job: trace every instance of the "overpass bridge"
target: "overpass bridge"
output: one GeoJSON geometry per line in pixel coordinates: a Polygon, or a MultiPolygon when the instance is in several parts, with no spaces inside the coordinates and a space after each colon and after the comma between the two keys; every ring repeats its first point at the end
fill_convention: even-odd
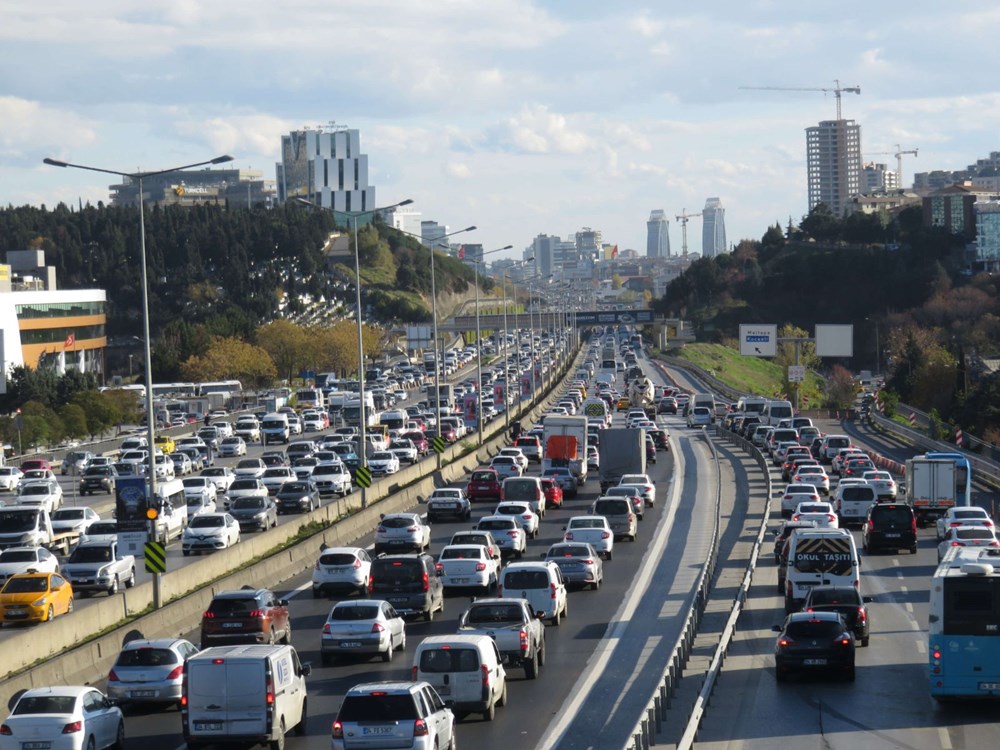
{"type": "MultiPolygon", "coordinates": [[[[661,318],[656,318],[653,310],[648,309],[632,310],[566,311],[552,311],[507,313],[506,320],[508,329],[513,329],[534,327],[543,329],[566,325],[574,325],[579,328],[595,325],[643,325],[655,323],[670,325],[671,321],[661,318]]],[[[438,323],[438,331],[476,331],[476,315],[461,315],[438,323]]],[[[502,330],[504,326],[504,315],[492,313],[478,316],[481,330],[502,330]]],[[[676,324],[682,321],[672,321],[676,324]]]]}

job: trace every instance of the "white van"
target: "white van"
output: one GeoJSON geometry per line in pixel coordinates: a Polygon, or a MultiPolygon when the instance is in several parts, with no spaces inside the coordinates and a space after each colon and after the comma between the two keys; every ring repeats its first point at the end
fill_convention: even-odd
{"type": "Polygon", "coordinates": [[[284,734],[293,727],[297,734],[304,734],[307,714],[307,694],[305,677],[311,673],[310,665],[301,663],[294,648],[287,645],[233,645],[208,648],[191,657],[184,663],[181,709],[183,735],[189,749],[217,743],[271,743],[271,747],[284,747],[284,734]]]}
{"type": "Polygon", "coordinates": [[[791,419],[793,416],[793,409],[791,403],[788,401],[777,400],[768,402],[761,413],[761,422],[768,425],[777,426],[780,421],[784,419],[791,419]]]}
{"type": "Polygon", "coordinates": [[[517,562],[508,564],[502,571],[497,594],[502,598],[527,599],[539,619],[548,618],[553,625],[559,625],[561,617],[568,614],[568,605],[567,590],[559,567],[553,561],[517,562]]]}
{"type": "Polygon", "coordinates": [[[692,414],[695,407],[705,407],[709,410],[711,423],[714,423],[716,418],[716,403],[713,395],[709,393],[697,393],[692,397],[687,410],[688,415],[692,414]]]}
{"type": "Polygon", "coordinates": [[[487,721],[494,719],[496,705],[506,705],[507,688],[506,675],[495,641],[489,635],[456,635],[427,636],[418,646],[414,655],[411,680],[415,682],[425,681],[431,684],[448,707],[457,713],[473,712],[482,713],[487,721]]]}
{"type": "Polygon", "coordinates": [[[180,538],[188,524],[188,508],[183,479],[175,478],[156,482],[154,506],[157,510],[156,527],[156,539],[166,545],[172,538],[180,538]]]}
{"type": "Polygon", "coordinates": [[[785,583],[785,612],[789,613],[800,609],[810,589],[818,585],[829,585],[852,586],[857,590],[860,585],[860,562],[853,536],[845,529],[816,528],[812,529],[794,529],[787,542],[788,548],[785,583]]]}
{"type": "Polygon", "coordinates": [[[265,414],[262,421],[260,427],[263,443],[266,444],[275,442],[288,443],[290,439],[291,430],[288,413],[275,413],[265,414]]]}

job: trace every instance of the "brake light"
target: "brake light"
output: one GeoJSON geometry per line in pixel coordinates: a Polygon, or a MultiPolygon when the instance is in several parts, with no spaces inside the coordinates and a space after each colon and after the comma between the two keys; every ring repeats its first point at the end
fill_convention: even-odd
{"type": "Polygon", "coordinates": [[[76,721],[65,724],[62,730],[62,734],[70,734],[82,731],[82,721],[76,721]]]}
{"type": "Polygon", "coordinates": [[[356,558],[354,563],[353,566],[354,569],[360,569],[362,566],[360,559],[356,558]]]}
{"type": "Polygon", "coordinates": [[[550,583],[550,598],[552,599],[556,599],[557,597],[557,591],[556,586],[554,583],[550,583]]]}
{"type": "Polygon", "coordinates": [[[423,719],[416,719],[414,722],[414,737],[421,736],[429,736],[429,731],[428,727],[426,723],[423,719]]]}
{"type": "Polygon", "coordinates": [[[476,564],[476,571],[479,572],[484,571],[486,568],[486,564],[480,562],[476,564]]]}
{"type": "Polygon", "coordinates": [[[489,668],[486,664],[481,665],[482,681],[482,686],[489,687],[489,668]]]}
{"type": "Polygon", "coordinates": [[[266,616],[264,610],[258,609],[253,610],[249,613],[249,617],[257,618],[266,616]]]}
{"type": "Polygon", "coordinates": [[[167,680],[172,680],[177,679],[181,677],[183,672],[183,665],[179,665],[172,670],[167,676],[167,680]]]}
{"type": "Polygon", "coordinates": [[[411,681],[416,682],[418,678],[418,674],[419,670],[417,666],[413,666],[411,669],[411,681]]]}
{"type": "Polygon", "coordinates": [[[607,539],[611,537],[611,536],[610,532],[605,531],[601,533],[601,538],[603,539],[607,539]]]}
{"type": "Polygon", "coordinates": [[[381,525],[377,527],[377,533],[385,533],[386,531],[385,527],[381,525]]]}
{"type": "Polygon", "coordinates": [[[428,575],[425,570],[422,575],[422,590],[425,592],[429,590],[429,580],[428,575]]]}
{"type": "Polygon", "coordinates": [[[520,517],[524,520],[531,520],[532,516],[533,515],[529,513],[525,513],[520,517]]]}
{"type": "Polygon", "coordinates": [[[958,527],[962,525],[961,522],[956,522],[954,521],[949,524],[950,527],[958,527]]]}
{"type": "Polygon", "coordinates": [[[859,622],[864,623],[867,619],[867,613],[865,607],[859,607],[857,610],[857,618],[859,622]]]}
{"type": "Polygon", "coordinates": [[[873,531],[874,527],[874,525],[872,519],[868,519],[867,523],[867,527],[869,531],[873,531]]]}
{"type": "Polygon", "coordinates": [[[840,645],[849,645],[850,643],[850,639],[844,638],[843,638],[839,640],[840,645]]]}
{"type": "Polygon", "coordinates": [[[211,619],[215,617],[214,613],[210,612],[211,611],[207,611],[203,613],[203,618],[207,619],[211,619]]]}
{"type": "Polygon", "coordinates": [[[519,632],[519,636],[520,650],[524,653],[528,652],[529,642],[528,636],[526,630],[522,629],[519,632]]]}
{"type": "Polygon", "coordinates": [[[516,530],[508,530],[507,535],[513,538],[517,538],[518,537],[520,532],[519,531],[515,529],[516,530]]]}
{"type": "Polygon", "coordinates": [[[444,567],[442,563],[438,562],[440,563],[436,563],[435,567],[437,571],[443,571],[444,567]]]}
{"type": "Polygon", "coordinates": [[[955,547],[964,546],[966,545],[962,542],[955,540],[957,541],[952,541],[950,546],[955,547]]]}
{"type": "Polygon", "coordinates": [[[273,678],[269,672],[266,677],[265,691],[265,701],[268,707],[273,706],[274,702],[274,687],[273,678]]]}
{"type": "Polygon", "coordinates": [[[5,735],[9,736],[13,734],[11,729],[7,724],[2,724],[0,727],[0,735],[5,735]]]}
{"type": "Polygon", "coordinates": [[[573,539],[573,533],[571,532],[566,532],[564,535],[564,541],[572,541],[573,539]]]}
{"type": "Polygon", "coordinates": [[[119,681],[119,678],[113,668],[109,673],[108,677],[108,681],[119,681]]]}
{"type": "Polygon", "coordinates": [[[338,720],[333,722],[332,727],[332,738],[337,739],[343,739],[344,736],[342,723],[338,720]]]}
{"type": "Polygon", "coordinates": [[[914,516],[911,520],[911,529],[914,535],[918,534],[917,533],[917,526],[915,514],[914,516]]]}
{"type": "Polygon", "coordinates": [[[788,647],[794,644],[794,640],[787,638],[780,638],[778,641],[778,646],[783,648],[788,647]]]}
{"type": "Polygon", "coordinates": [[[833,514],[828,514],[827,516],[829,521],[832,522],[836,520],[836,516],[833,514]]]}
{"type": "Polygon", "coordinates": [[[384,627],[380,622],[373,623],[370,633],[382,633],[385,629],[384,627]]]}

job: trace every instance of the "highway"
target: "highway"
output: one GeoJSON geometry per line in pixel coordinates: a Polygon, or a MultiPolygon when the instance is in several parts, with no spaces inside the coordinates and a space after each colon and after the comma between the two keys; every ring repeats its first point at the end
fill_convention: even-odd
{"type": "MultiPolygon", "coordinates": [[[[461,745],[480,748],[527,747],[623,747],[651,688],[648,679],[657,680],[665,653],[676,638],[677,614],[685,608],[711,523],[709,517],[716,486],[714,463],[699,432],[686,430],[679,418],[666,419],[686,469],[676,477],[674,457],[664,451],[649,469],[658,487],[656,507],[647,511],[636,543],[618,542],[613,560],[605,564],[605,584],[597,591],[572,591],[569,616],[559,627],[547,626],[547,659],[537,681],[524,680],[520,669],[511,669],[510,700],[491,724],[473,716],[460,723],[458,738],[461,745]]],[[[308,574],[285,581],[274,581],[273,588],[291,597],[293,643],[314,670],[308,681],[311,697],[307,736],[287,738],[289,749],[328,747],[330,726],[345,691],[361,681],[408,678],[412,649],[426,635],[454,632],[467,597],[448,597],[445,613],[430,623],[408,622],[407,652],[398,653],[390,665],[374,661],[322,666],[319,657],[320,629],[332,602],[311,599],[308,574]]],[[[169,710],[130,714],[127,720],[128,746],[155,750],[173,750],[182,744],[178,712],[169,710]]],[[[542,523],[540,536],[530,542],[526,559],[537,558],[552,543],[561,540],[562,527],[570,516],[583,513],[599,492],[594,478],[560,510],[549,511],[542,523]]],[[[439,523],[433,527],[432,553],[436,554],[455,530],[467,527],[464,523],[439,523]]],[[[474,507],[474,520],[486,514],[491,503],[474,507]]],[[[184,635],[196,643],[198,622],[184,635]]],[[[735,493],[723,493],[724,501],[731,506],[735,493]]]]}
{"type": "MultiPolygon", "coordinates": [[[[820,748],[824,750],[880,750],[894,748],[918,750],[972,750],[996,745],[1000,735],[995,720],[996,704],[986,703],[939,707],[928,694],[926,621],[929,583],[937,562],[934,528],[920,530],[918,553],[862,555],[862,593],[875,597],[869,608],[872,626],[870,647],[857,649],[857,681],[852,684],[833,679],[796,678],[779,686],[774,678],[772,626],[784,620],[783,600],[776,590],[777,576],[770,545],[766,547],[730,652],[695,745],[700,750],[762,750],[774,748],[820,748]]],[[[900,461],[913,454],[913,450],[860,424],[821,420],[816,423],[825,432],[845,432],[861,445],[900,461]]],[[[988,492],[976,489],[973,502],[988,508],[992,497],[988,492]]],[[[660,737],[658,747],[674,747],[678,737],[660,737]]],[[[776,488],[783,486],[777,469],[773,471],[776,488]]],[[[861,546],[860,532],[852,529],[859,551],[861,546]]]]}

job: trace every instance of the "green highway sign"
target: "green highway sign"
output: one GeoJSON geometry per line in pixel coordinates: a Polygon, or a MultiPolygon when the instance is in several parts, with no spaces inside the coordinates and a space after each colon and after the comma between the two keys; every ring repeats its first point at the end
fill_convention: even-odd
{"type": "Polygon", "coordinates": [[[154,541],[144,543],[144,558],[146,571],[150,573],[166,573],[165,545],[154,541]]]}

